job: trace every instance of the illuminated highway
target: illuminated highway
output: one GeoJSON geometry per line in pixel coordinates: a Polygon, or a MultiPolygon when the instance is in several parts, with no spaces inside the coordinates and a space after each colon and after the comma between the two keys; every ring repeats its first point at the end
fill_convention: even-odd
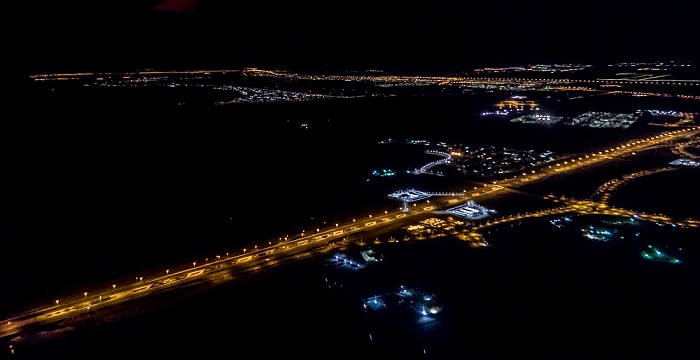
{"type": "MultiPolygon", "coordinates": [[[[618,156],[634,155],[639,151],[661,146],[673,145],[674,141],[690,138],[700,133],[700,126],[666,132],[649,138],[630,141],[615,147],[571,158],[552,165],[542,166],[514,177],[483,184],[468,191],[426,201],[420,204],[414,203],[406,209],[399,207],[393,211],[359,217],[345,223],[337,223],[329,228],[319,229],[309,234],[303,232],[297,236],[271,241],[264,245],[235,253],[227,253],[187,264],[160,272],[144,272],[144,275],[128,281],[124,280],[86,290],[80,293],[47,300],[46,305],[14,315],[0,323],[0,339],[34,329],[38,326],[58,322],[78,315],[119,304],[126,306],[127,302],[172,288],[183,288],[204,283],[208,284],[231,280],[262,268],[309,256],[316,252],[328,251],[337,241],[342,241],[350,235],[369,230],[378,231],[388,225],[406,225],[426,214],[451,208],[487,194],[507,193],[522,184],[542,180],[554,175],[613,159],[618,156]]],[[[679,226],[699,227],[700,220],[691,219],[675,220],[660,214],[649,214],[608,206],[605,201],[577,200],[572,199],[564,200],[552,197],[552,202],[561,202],[561,206],[536,212],[510,215],[484,221],[474,226],[472,237],[480,237],[478,230],[507,222],[572,212],[583,214],[599,214],[632,217],[642,220],[679,226]]]]}
{"type": "Polygon", "coordinates": [[[636,155],[639,151],[651,149],[657,147],[663,147],[674,146],[673,142],[679,140],[692,138],[700,133],[700,127],[688,128],[665,132],[661,134],[643,139],[632,140],[618,146],[583,155],[575,156],[558,162],[553,165],[549,165],[529,170],[529,172],[523,172],[518,178],[518,175],[492,182],[507,187],[517,187],[526,183],[530,183],[536,180],[541,180],[553,175],[581,168],[617,157],[632,155],[636,155]]]}

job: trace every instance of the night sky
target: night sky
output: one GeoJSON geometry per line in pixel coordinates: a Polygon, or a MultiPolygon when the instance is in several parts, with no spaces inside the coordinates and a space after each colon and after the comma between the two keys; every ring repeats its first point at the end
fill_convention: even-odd
{"type": "Polygon", "coordinates": [[[250,1],[173,0],[165,5],[149,0],[99,1],[72,0],[53,1],[19,1],[6,6],[1,14],[3,54],[8,62],[28,72],[160,68],[228,68],[245,66],[296,67],[314,68],[425,67],[512,64],[532,62],[594,62],[676,60],[693,60],[698,58],[698,3],[691,1],[494,1],[382,1],[322,2],[305,0],[284,2],[250,1]]]}

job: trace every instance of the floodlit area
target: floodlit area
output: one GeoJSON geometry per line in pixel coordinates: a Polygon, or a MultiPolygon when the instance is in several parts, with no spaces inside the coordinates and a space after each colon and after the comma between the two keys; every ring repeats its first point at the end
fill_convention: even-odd
{"type": "Polygon", "coordinates": [[[456,207],[446,210],[446,213],[465,218],[471,220],[478,220],[487,217],[492,214],[496,213],[496,211],[475,203],[473,200],[469,200],[467,204],[456,207]]]}
{"type": "Polygon", "coordinates": [[[327,265],[331,265],[336,269],[353,271],[365,268],[369,265],[383,261],[383,255],[378,253],[371,249],[367,249],[359,252],[358,254],[338,253],[334,255],[326,261],[327,265]]]}
{"type": "Polygon", "coordinates": [[[570,223],[572,221],[570,217],[566,216],[563,217],[550,220],[550,223],[556,227],[558,228],[562,228],[564,227],[566,223],[570,223]]]}
{"type": "Polygon", "coordinates": [[[408,202],[414,202],[429,198],[431,194],[421,191],[413,189],[408,189],[406,190],[400,190],[396,192],[390,194],[387,196],[400,200],[404,200],[408,202]]]}
{"type": "MultiPolygon", "coordinates": [[[[645,249],[640,251],[642,258],[646,260],[653,261],[665,262],[673,264],[679,264],[683,262],[681,260],[666,253],[660,250],[659,248],[652,245],[648,245],[645,249]]],[[[677,250],[682,250],[682,247],[677,250]]]]}
{"type": "Polygon", "coordinates": [[[604,228],[597,228],[591,225],[587,228],[582,228],[581,231],[583,236],[593,240],[599,241],[606,242],[615,238],[616,231],[609,230],[604,228]]]}
{"type": "Polygon", "coordinates": [[[410,310],[422,316],[428,316],[438,314],[442,309],[442,305],[434,294],[430,293],[414,288],[402,285],[395,291],[370,297],[361,300],[362,308],[366,311],[377,311],[390,308],[397,309],[410,310]]]}
{"type": "Polygon", "coordinates": [[[564,118],[561,116],[553,116],[546,114],[528,114],[511,119],[510,121],[516,123],[536,124],[545,125],[550,125],[559,122],[564,118]]]}
{"type": "Polygon", "coordinates": [[[396,174],[393,170],[389,169],[382,169],[378,170],[374,170],[372,171],[372,175],[380,177],[391,177],[396,175],[396,174]]]}
{"type": "Polygon", "coordinates": [[[669,164],[672,165],[677,165],[695,167],[700,166],[700,162],[694,160],[681,158],[670,162],[669,164]]]}
{"type": "Polygon", "coordinates": [[[617,113],[605,112],[591,111],[578,115],[566,123],[569,125],[574,125],[598,128],[627,128],[636,122],[641,117],[642,113],[640,110],[634,113],[617,113]]]}

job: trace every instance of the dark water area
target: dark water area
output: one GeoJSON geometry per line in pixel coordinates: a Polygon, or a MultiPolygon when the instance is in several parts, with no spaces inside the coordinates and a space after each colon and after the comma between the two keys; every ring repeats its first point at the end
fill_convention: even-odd
{"type": "MultiPolygon", "coordinates": [[[[612,130],[518,126],[502,120],[479,118],[476,114],[504,96],[497,94],[463,96],[368,99],[277,104],[250,104],[228,107],[207,107],[197,101],[191,106],[173,106],[164,97],[118,96],[110,92],[108,96],[71,96],[70,92],[37,99],[36,105],[27,107],[25,117],[4,123],[2,162],[6,176],[0,199],[3,203],[0,230],[4,248],[0,256],[1,270],[12,275],[6,285],[13,295],[3,303],[3,311],[40,299],[79,292],[86,286],[131,276],[145,269],[191,261],[192,257],[200,257],[331,224],[339,219],[393,208],[400,205],[385,197],[389,192],[410,186],[428,190],[460,190],[462,181],[405,175],[404,171],[436,159],[419,149],[376,144],[384,138],[411,139],[572,151],[619,141],[619,136],[635,138],[660,129],[649,127],[624,130],[612,130]],[[399,171],[398,179],[381,183],[370,177],[371,170],[385,166],[399,171]]],[[[588,105],[600,109],[617,106],[619,98],[606,103],[601,96],[588,105]]]]}
{"type": "Polygon", "coordinates": [[[253,281],[239,280],[156,311],[87,330],[38,346],[16,346],[16,359],[63,358],[120,358],[133,356],[166,358],[205,357],[228,353],[249,356],[294,356],[352,358],[363,356],[369,358],[428,358],[537,356],[551,358],[614,358],[631,356],[645,358],[696,358],[700,353],[698,344],[700,312],[696,306],[700,293],[697,283],[699,252],[696,230],[686,231],[644,223],[615,225],[619,218],[580,216],[561,229],[544,220],[494,228],[485,235],[492,247],[471,248],[456,239],[444,238],[370,246],[385,256],[382,263],[346,274],[329,268],[323,262],[327,257],[312,259],[258,274],[253,281]],[[392,290],[404,284],[434,294],[443,306],[432,322],[417,322],[413,316],[385,316],[357,311],[361,299],[392,290]],[[643,260],[639,253],[651,244],[683,260],[678,264],[643,260]],[[617,237],[606,242],[583,238],[579,229],[590,225],[609,228],[617,237]]]}

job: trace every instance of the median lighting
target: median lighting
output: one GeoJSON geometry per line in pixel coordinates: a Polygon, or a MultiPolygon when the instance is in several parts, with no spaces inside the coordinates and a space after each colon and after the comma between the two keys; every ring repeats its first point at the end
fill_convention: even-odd
{"type": "MultiPolygon", "coordinates": [[[[117,288],[116,287],[116,284],[113,284],[113,289],[117,288]]],[[[169,271],[168,269],[167,271],[169,271]]]]}
{"type": "Polygon", "coordinates": [[[196,266],[196,262],[193,262],[193,267],[196,266]]]}
{"type": "Polygon", "coordinates": [[[55,301],[58,306],[59,301],[60,300],[55,300],[55,301]]]}

